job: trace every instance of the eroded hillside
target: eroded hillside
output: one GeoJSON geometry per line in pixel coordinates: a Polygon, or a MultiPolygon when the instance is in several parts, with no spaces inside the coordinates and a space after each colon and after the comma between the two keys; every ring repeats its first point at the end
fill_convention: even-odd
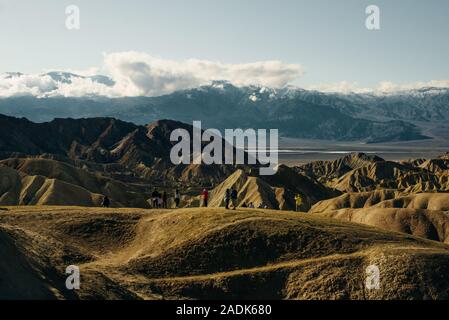
{"type": "Polygon", "coordinates": [[[250,299],[447,299],[449,287],[449,250],[446,245],[416,237],[336,220],[291,212],[249,209],[233,211],[218,209],[146,210],[138,209],[85,209],[73,207],[10,207],[0,213],[0,250],[5,258],[0,263],[1,276],[0,291],[2,298],[109,299],[169,299],[173,298],[250,299]],[[81,274],[81,288],[78,292],[65,290],[65,268],[69,265],[79,265],[81,274]],[[369,290],[365,288],[366,266],[377,264],[381,272],[381,289],[369,290]],[[23,279],[27,279],[28,290],[22,290],[23,279]]]}

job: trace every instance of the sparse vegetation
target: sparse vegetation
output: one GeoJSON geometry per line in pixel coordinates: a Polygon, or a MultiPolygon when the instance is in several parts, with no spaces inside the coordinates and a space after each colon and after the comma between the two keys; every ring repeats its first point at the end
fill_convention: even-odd
{"type": "Polygon", "coordinates": [[[8,281],[0,283],[0,298],[115,299],[168,299],[172,298],[281,299],[446,299],[449,287],[449,246],[408,235],[301,213],[253,209],[230,211],[218,209],[145,210],[139,209],[91,209],[72,207],[8,207],[9,211],[0,215],[1,250],[10,258],[0,263],[1,278],[8,281]],[[64,289],[64,269],[69,264],[79,265],[82,277],[81,290],[75,292],[64,289]],[[379,290],[368,291],[364,286],[365,268],[372,263],[380,265],[383,287],[379,290]],[[25,280],[30,289],[25,291],[19,284],[25,280]]]}

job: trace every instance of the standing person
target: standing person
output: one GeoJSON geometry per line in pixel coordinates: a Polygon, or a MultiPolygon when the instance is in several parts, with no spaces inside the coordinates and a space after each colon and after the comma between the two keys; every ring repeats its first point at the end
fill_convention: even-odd
{"type": "Polygon", "coordinates": [[[237,191],[233,188],[231,190],[231,199],[233,207],[233,210],[236,210],[237,204],[237,199],[238,195],[237,191]]]}
{"type": "Polygon", "coordinates": [[[110,200],[109,200],[108,196],[104,196],[102,202],[102,207],[107,208],[109,208],[110,204],[110,200]]]}
{"type": "Polygon", "coordinates": [[[227,209],[229,209],[230,197],[230,189],[226,189],[225,196],[224,195],[225,207],[227,209]]]}
{"type": "Polygon", "coordinates": [[[157,208],[158,207],[158,203],[159,193],[157,190],[157,188],[154,188],[154,191],[152,193],[152,204],[153,208],[157,208]]]}
{"type": "Polygon", "coordinates": [[[302,197],[298,194],[297,194],[294,199],[295,199],[296,209],[296,211],[299,211],[300,207],[302,203],[302,197]]]}
{"type": "Polygon", "coordinates": [[[205,189],[204,189],[201,195],[202,197],[203,202],[203,206],[206,207],[208,206],[208,202],[209,194],[207,190],[205,189]]]}
{"type": "Polygon", "coordinates": [[[168,207],[168,197],[166,191],[164,191],[162,195],[162,207],[165,209],[169,208],[168,207]]]}
{"type": "Polygon", "coordinates": [[[174,201],[175,199],[175,204],[176,208],[179,208],[180,202],[180,193],[179,189],[176,189],[175,192],[174,201]]]}
{"type": "Polygon", "coordinates": [[[254,206],[253,202],[250,202],[248,208],[254,208],[254,206]]]}
{"type": "Polygon", "coordinates": [[[159,197],[157,199],[157,204],[158,208],[163,208],[163,203],[162,194],[159,194],[159,197]]]}

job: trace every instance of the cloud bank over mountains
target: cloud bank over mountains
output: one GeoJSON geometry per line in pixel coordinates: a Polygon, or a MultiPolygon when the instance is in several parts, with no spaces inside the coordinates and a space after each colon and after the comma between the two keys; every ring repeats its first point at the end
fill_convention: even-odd
{"type": "Polygon", "coordinates": [[[424,88],[449,88],[449,80],[432,80],[427,82],[416,82],[404,84],[396,84],[392,82],[388,81],[382,81],[374,88],[362,87],[356,82],[343,81],[335,83],[326,83],[315,85],[310,85],[305,87],[305,89],[318,91],[328,93],[337,93],[348,94],[353,93],[362,94],[366,94],[370,93],[375,94],[382,94],[395,93],[404,91],[417,90],[424,88]]]}
{"type": "MultiPolygon", "coordinates": [[[[115,97],[138,96],[158,96],[171,93],[175,91],[194,88],[209,84],[215,80],[225,80],[237,86],[257,85],[274,88],[281,88],[291,84],[300,78],[304,73],[302,66],[298,64],[288,64],[277,60],[235,64],[224,63],[213,61],[194,59],[179,61],[163,59],[141,52],[130,51],[116,53],[104,54],[104,62],[102,68],[94,68],[84,71],[51,72],[39,74],[6,73],[0,75],[0,97],[7,97],[29,95],[37,97],[51,97],[55,96],[72,97],[97,96],[115,97]],[[108,76],[97,76],[98,72],[108,76]]],[[[355,82],[343,81],[339,83],[306,86],[305,89],[327,92],[350,93],[372,93],[381,92],[385,93],[429,87],[449,88],[449,80],[436,80],[434,81],[399,85],[389,82],[381,82],[376,89],[359,87],[355,82]]]]}
{"type": "Polygon", "coordinates": [[[174,91],[196,87],[208,84],[215,80],[226,80],[238,86],[257,85],[279,88],[285,86],[302,75],[303,71],[300,65],[283,63],[275,60],[241,64],[227,64],[205,60],[191,59],[183,61],[176,61],[157,58],[144,53],[135,52],[112,53],[105,56],[105,68],[117,83],[117,87],[122,95],[139,95],[152,96],[170,93],[174,91]]]}
{"type": "Polygon", "coordinates": [[[69,97],[76,97],[92,95],[99,95],[112,97],[135,96],[157,96],[209,84],[215,80],[226,80],[238,86],[257,85],[277,88],[284,87],[302,75],[303,71],[301,66],[296,64],[286,64],[278,60],[238,64],[228,64],[204,60],[192,59],[181,61],[168,60],[155,57],[145,53],[131,51],[129,52],[113,53],[104,55],[104,65],[100,70],[110,77],[111,82],[98,81],[98,77],[81,75],[67,72],[28,75],[17,73],[8,73],[0,75],[0,97],[7,97],[21,95],[31,95],[39,97],[64,96],[69,97]]]}

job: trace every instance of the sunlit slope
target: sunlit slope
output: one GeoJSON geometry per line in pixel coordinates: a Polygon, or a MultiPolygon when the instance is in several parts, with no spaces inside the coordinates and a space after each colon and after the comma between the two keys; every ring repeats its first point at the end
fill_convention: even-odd
{"type": "Polygon", "coordinates": [[[3,239],[0,249],[5,262],[0,263],[0,293],[7,298],[115,299],[204,298],[344,299],[371,299],[424,298],[447,299],[449,290],[449,247],[440,243],[407,235],[300,213],[250,209],[231,211],[218,208],[210,209],[154,210],[132,209],[109,209],[66,207],[8,207],[7,211],[0,211],[0,235],[3,239]],[[75,292],[64,289],[65,267],[72,264],[79,265],[81,272],[81,289],[75,292]],[[381,273],[381,287],[378,291],[365,289],[366,266],[377,264],[381,273]],[[26,291],[17,283],[25,280],[34,290],[26,291]]]}

